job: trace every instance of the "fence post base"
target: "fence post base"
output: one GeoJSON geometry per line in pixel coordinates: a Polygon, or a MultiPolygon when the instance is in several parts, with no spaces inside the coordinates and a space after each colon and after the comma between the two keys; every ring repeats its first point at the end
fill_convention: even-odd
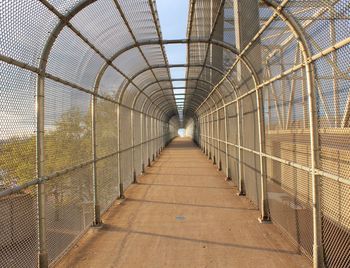
{"type": "Polygon", "coordinates": [[[123,183],[120,183],[120,194],[119,198],[121,199],[125,199],[123,185],[123,183]]]}

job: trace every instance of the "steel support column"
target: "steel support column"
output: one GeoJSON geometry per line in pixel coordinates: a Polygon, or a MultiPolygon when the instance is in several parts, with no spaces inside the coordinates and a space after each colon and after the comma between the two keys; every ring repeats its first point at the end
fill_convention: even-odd
{"type": "Polygon", "coordinates": [[[122,171],[121,162],[121,148],[120,144],[121,140],[120,135],[121,137],[120,125],[121,127],[120,120],[120,113],[121,113],[120,109],[120,105],[118,103],[117,108],[117,117],[118,135],[118,146],[117,144],[118,150],[118,176],[120,193],[119,197],[120,199],[124,199],[125,198],[124,194],[124,190],[123,179],[121,169],[122,171]]]}
{"type": "Polygon", "coordinates": [[[96,148],[97,150],[96,135],[96,110],[97,98],[96,96],[92,96],[91,110],[92,126],[91,136],[92,140],[92,153],[93,161],[92,166],[93,174],[92,172],[93,182],[93,192],[94,214],[94,221],[92,225],[97,226],[101,225],[102,221],[101,220],[100,209],[98,191],[97,170],[97,153],[96,148]]]}
{"type": "MultiPolygon", "coordinates": [[[[40,178],[44,176],[44,163],[45,159],[44,154],[44,107],[45,107],[44,102],[45,80],[43,75],[39,74],[37,84],[37,127],[36,154],[37,160],[36,158],[37,177],[40,178]]],[[[39,268],[47,268],[48,266],[47,236],[47,214],[46,210],[47,202],[45,182],[41,180],[38,186],[38,218],[39,216],[38,224],[39,246],[39,268]]]]}
{"type": "Polygon", "coordinates": [[[242,128],[242,121],[243,123],[242,116],[242,111],[240,101],[236,101],[237,119],[237,129],[238,149],[238,195],[243,196],[245,195],[243,172],[243,158],[242,139],[243,135],[242,128]]]}
{"type": "Polygon", "coordinates": [[[230,179],[229,164],[229,160],[228,143],[228,131],[227,112],[227,108],[225,105],[224,110],[224,126],[225,144],[225,170],[226,180],[230,179]]]}

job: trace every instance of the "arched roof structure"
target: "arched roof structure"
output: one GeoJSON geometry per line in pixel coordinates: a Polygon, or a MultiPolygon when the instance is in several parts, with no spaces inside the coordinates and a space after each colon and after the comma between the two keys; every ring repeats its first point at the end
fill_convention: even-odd
{"type": "Polygon", "coordinates": [[[74,188],[79,184],[90,189],[86,192],[94,205],[94,223],[98,224],[101,211],[105,211],[117,195],[123,196],[123,191],[144,168],[176,134],[179,127],[190,128],[194,139],[208,157],[233,180],[241,194],[245,194],[258,206],[262,221],[275,219],[313,261],[315,267],[322,267],[323,263],[336,267],[345,267],[348,260],[337,255],[349,227],[349,205],[349,195],[339,195],[337,191],[349,191],[349,152],[348,139],[350,124],[349,59],[349,0],[300,1],[296,0],[190,0],[186,39],[163,39],[155,0],[16,0],[0,2],[0,30],[1,114],[0,148],[8,158],[0,162],[7,185],[14,177],[20,180],[19,185],[0,192],[0,197],[38,187],[30,193],[37,197],[38,213],[38,233],[40,264],[44,268],[68,247],[70,240],[59,249],[47,242],[46,196],[48,188],[62,187],[57,178],[74,188]],[[296,207],[300,204],[307,215],[292,227],[285,221],[280,209],[273,198],[276,189],[288,196],[294,196],[296,207]],[[186,62],[182,64],[169,64],[166,45],[184,45],[186,49],[186,62]],[[185,78],[174,78],[171,74],[172,68],[186,68],[185,78]],[[294,229],[310,234],[301,239],[294,229]],[[174,82],[182,82],[184,86],[176,86],[174,82]],[[176,89],[185,91],[177,94],[176,89]],[[335,239],[329,237],[336,233],[335,239]]]}

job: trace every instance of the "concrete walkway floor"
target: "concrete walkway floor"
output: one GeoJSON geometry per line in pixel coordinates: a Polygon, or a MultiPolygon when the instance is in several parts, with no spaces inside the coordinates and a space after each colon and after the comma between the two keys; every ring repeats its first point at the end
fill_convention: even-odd
{"type": "Polygon", "coordinates": [[[274,224],[260,224],[257,219],[260,214],[247,198],[235,196],[236,191],[230,183],[224,181],[224,177],[189,139],[177,138],[163,151],[159,159],[147,170],[145,175],[138,178],[139,183],[130,186],[126,192],[126,199],[121,205],[117,202],[108,210],[103,219],[104,225],[102,229],[90,230],[60,262],[57,267],[124,267],[145,267],[149,268],[166,267],[270,267],[311,267],[311,263],[299,252],[274,224]]]}

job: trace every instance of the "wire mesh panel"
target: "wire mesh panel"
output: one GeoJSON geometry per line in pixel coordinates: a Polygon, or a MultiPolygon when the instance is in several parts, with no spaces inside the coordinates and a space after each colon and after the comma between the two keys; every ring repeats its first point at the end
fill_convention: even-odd
{"type": "Polygon", "coordinates": [[[85,42],[75,33],[69,27],[65,27],[56,40],[50,53],[47,65],[47,72],[58,77],[83,87],[88,90],[93,90],[95,78],[100,68],[104,62],[103,58],[99,55],[85,42]]]}
{"type": "Polygon", "coordinates": [[[83,164],[92,159],[91,128],[91,116],[90,107],[91,95],[77,90],[59,83],[46,79],[46,86],[45,111],[45,125],[44,148],[46,159],[44,163],[44,172],[48,175],[58,171],[63,171],[73,167],[74,170],[50,180],[45,184],[46,204],[47,234],[48,254],[49,262],[55,261],[86,228],[90,226],[93,220],[92,175],[91,164],[83,164]]]}
{"type": "Polygon", "coordinates": [[[268,160],[267,163],[268,189],[268,195],[269,207],[271,212],[272,220],[277,223],[285,229],[287,233],[295,242],[299,249],[309,256],[312,255],[313,232],[312,231],[312,210],[307,196],[305,196],[302,192],[309,188],[304,185],[300,185],[298,181],[310,181],[310,174],[307,172],[281,163],[273,160],[268,160]],[[284,180],[288,180],[293,178],[294,182],[293,185],[286,185],[284,180]]]}
{"type": "Polygon", "coordinates": [[[141,119],[141,120],[143,127],[141,130],[142,134],[142,153],[143,151],[142,158],[142,163],[146,166],[148,162],[148,149],[147,142],[148,138],[147,133],[147,120],[145,115],[143,115],[141,119]]]}
{"type": "Polygon", "coordinates": [[[350,225],[349,214],[350,192],[350,186],[343,183],[337,182],[328,178],[322,177],[321,180],[321,189],[322,193],[321,198],[322,220],[324,250],[326,263],[330,267],[346,267],[349,263],[350,259],[348,253],[350,236],[349,231],[350,225]]]}
{"type": "MultiPolygon", "coordinates": [[[[323,237],[325,261],[329,267],[341,267],[348,266],[350,262],[349,252],[350,246],[350,213],[349,180],[350,176],[349,121],[350,108],[349,81],[349,73],[348,68],[350,60],[349,54],[350,45],[348,44],[315,61],[316,75],[317,105],[318,127],[320,158],[320,169],[341,179],[337,181],[325,176],[320,178],[321,188],[322,233],[323,237]]],[[[349,37],[349,12],[350,8],[346,1],[330,1],[327,6],[315,6],[314,10],[298,15],[305,17],[309,16],[313,18],[306,26],[306,33],[311,40],[311,48],[314,55],[335,45],[339,42],[349,37]]],[[[294,9],[301,9],[297,5],[294,9]]]]}
{"type": "Polygon", "coordinates": [[[1,119],[0,128],[0,183],[2,188],[7,188],[13,185],[17,185],[22,184],[36,177],[36,162],[35,158],[36,152],[36,129],[35,106],[35,94],[36,75],[28,71],[23,70],[15,66],[0,62],[0,71],[1,75],[0,84],[0,115],[1,119]]]}
{"type": "Polygon", "coordinates": [[[113,155],[106,158],[97,162],[96,166],[97,170],[97,191],[98,199],[100,207],[102,213],[106,210],[119,195],[120,194],[118,174],[118,162],[117,155],[113,155]]]}
{"type": "Polygon", "coordinates": [[[20,192],[0,198],[0,209],[1,213],[0,222],[0,267],[37,267],[37,251],[38,245],[37,222],[36,216],[37,214],[37,204],[36,206],[37,194],[36,187],[30,187],[20,192]]]}
{"type": "Polygon", "coordinates": [[[226,146],[224,141],[226,141],[226,137],[225,132],[226,132],[225,127],[225,113],[223,109],[219,111],[219,127],[219,141],[220,139],[219,146],[219,153],[220,165],[221,169],[225,171],[226,169],[226,156],[225,158],[226,152],[226,146]]]}
{"type": "Polygon", "coordinates": [[[90,164],[49,181],[45,184],[46,188],[47,198],[46,208],[47,214],[47,238],[49,261],[52,262],[64,252],[81,234],[84,230],[90,226],[93,220],[92,169],[92,165],[90,164]]]}
{"type": "Polygon", "coordinates": [[[115,100],[117,98],[119,91],[127,81],[124,76],[123,76],[112,67],[110,65],[103,74],[102,78],[101,78],[98,90],[98,93],[103,96],[108,97],[115,100]]]}
{"type": "MultiPolygon", "coordinates": [[[[243,99],[241,107],[242,113],[242,146],[245,148],[252,149],[258,151],[259,146],[258,123],[257,119],[256,100],[254,95],[250,95],[249,97],[243,99]]],[[[244,178],[245,193],[257,206],[261,200],[259,199],[260,193],[260,170],[259,157],[255,154],[249,151],[243,150],[242,155],[243,161],[243,165],[242,174],[244,178]]]]}
{"type": "Polygon", "coordinates": [[[239,129],[238,122],[238,116],[236,106],[236,104],[232,104],[228,106],[227,107],[227,114],[228,136],[228,149],[228,160],[229,176],[233,181],[236,186],[238,185],[239,175],[239,163],[238,152],[239,148],[236,147],[231,144],[238,145],[238,133],[239,129]]]}
{"type": "Polygon", "coordinates": [[[132,120],[133,128],[133,136],[134,144],[135,146],[133,155],[134,155],[133,163],[134,167],[134,170],[138,176],[141,173],[142,169],[142,161],[141,148],[142,144],[141,143],[142,137],[141,118],[141,114],[137,112],[133,112],[133,122],[132,120]]]}
{"type": "Polygon", "coordinates": [[[96,113],[96,128],[95,132],[96,140],[96,151],[97,157],[102,157],[110,155],[118,151],[118,136],[117,111],[117,106],[115,103],[98,98],[95,109],[96,113]]]}
{"type": "Polygon", "coordinates": [[[0,36],[0,54],[22,62],[31,65],[37,66],[39,62],[42,50],[50,33],[58,22],[58,18],[52,13],[39,1],[20,1],[1,1],[0,4],[1,19],[0,28],[1,35],[0,36]]]}
{"type": "Polygon", "coordinates": [[[83,12],[78,13],[72,20],[71,23],[79,30],[81,34],[89,40],[102,54],[108,58],[110,58],[121,49],[133,43],[133,39],[126,26],[120,14],[114,1],[112,0],[106,0],[102,1],[97,1],[85,8],[83,12]]]}
{"type": "Polygon", "coordinates": [[[131,110],[125,107],[121,106],[119,107],[120,115],[120,132],[119,130],[120,136],[120,160],[121,180],[126,190],[128,185],[132,182],[133,172],[131,163],[133,162],[131,149],[132,143],[131,121],[131,110]]]}
{"type": "Polygon", "coordinates": [[[91,95],[83,92],[78,91],[73,88],[64,85],[47,79],[46,84],[45,113],[45,130],[44,147],[46,158],[44,165],[46,176],[57,171],[66,169],[88,161],[92,159],[91,128],[91,116],[90,107],[91,95]]]}

